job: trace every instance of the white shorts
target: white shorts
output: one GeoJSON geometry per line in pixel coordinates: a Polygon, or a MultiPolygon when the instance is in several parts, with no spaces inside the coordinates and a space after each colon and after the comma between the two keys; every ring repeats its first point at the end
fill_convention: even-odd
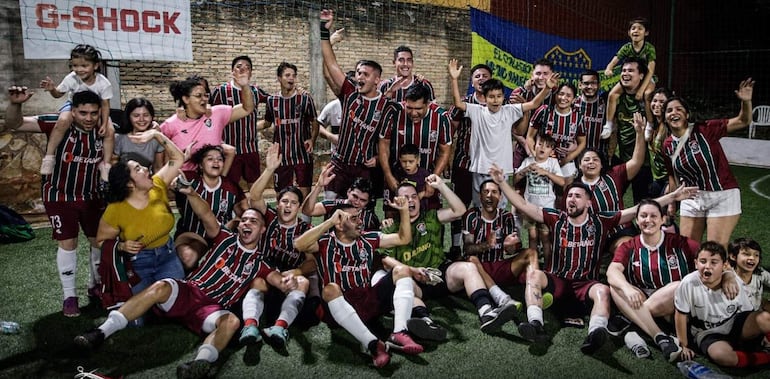
{"type": "Polygon", "coordinates": [[[740,190],[739,187],[722,191],[699,191],[694,199],[689,199],[681,201],[680,212],[681,216],[698,218],[711,217],[721,217],[738,215],[742,214],[740,190]]]}

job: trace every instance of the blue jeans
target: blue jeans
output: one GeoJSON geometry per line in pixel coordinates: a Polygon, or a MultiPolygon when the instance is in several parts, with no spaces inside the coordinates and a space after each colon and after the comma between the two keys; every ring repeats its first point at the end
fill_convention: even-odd
{"type": "Polygon", "coordinates": [[[157,281],[165,278],[184,279],[184,270],[173,246],[173,241],[169,238],[168,242],[164,245],[153,249],[146,249],[142,250],[131,258],[133,269],[140,278],[141,282],[132,287],[132,291],[135,295],[157,281]]]}

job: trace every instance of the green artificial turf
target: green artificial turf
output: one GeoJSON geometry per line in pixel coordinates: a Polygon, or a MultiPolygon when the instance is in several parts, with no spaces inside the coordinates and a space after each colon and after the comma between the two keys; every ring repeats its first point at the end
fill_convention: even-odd
{"type": "MultiPolygon", "coordinates": [[[[291,329],[292,336],[286,352],[277,352],[267,345],[255,348],[230,347],[223,352],[216,367],[218,377],[226,378],[277,377],[392,377],[429,378],[449,377],[586,378],[681,378],[676,366],[665,361],[651,342],[652,358],[639,360],[625,348],[621,339],[612,339],[593,357],[583,356],[578,348],[587,332],[583,329],[561,328],[552,314],[546,310],[546,331],[553,338],[547,345],[532,345],[520,339],[513,323],[506,324],[501,334],[492,336],[481,334],[473,306],[463,297],[451,297],[440,301],[428,302],[435,320],[449,330],[449,341],[441,344],[426,343],[426,351],[418,356],[394,355],[390,365],[378,371],[372,368],[368,357],[358,353],[358,342],[341,329],[330,330],[324,323],[308,330],[291,329]]],[[[87,271],[86,243],[81,236],[78,284],[83,314],[76,318],[64,318],[61,313],[61,291],[55,264],[56,245],[50,238],[50,229],[36,229],[37,238],[27,243],[0,246],[0,320],[12,320],[21,324],[21,333],[14,335],[0,335],[0,378],[74,378],[78,366],[112,376],[124,375],[129,378],[157,378],[174,377],[177,365],[192,358],[201,339],[179,325],[158,323],[139,328],[130,328],[114,335],[100,348],[90,353],[78,351],[72,343],[74,335],[98,325],[107,314],[101,308],[89,305],[85,296],[87,271]]],[[[751,183],[770,174],[770,170],[734,167],[733,171],[741,183],[744,215],[733,236],[752,236],[765,248],[764,265],[769,267],[770,233],[765,225],[765,217],[770,211],[770,200],[751,191],[751,183]]],[[[770,378],[770,368],[722,371],[737,377],[770,378]]],[[[384,317],[372,327],[384,339],[393,323],[391,317],[384,317]]],[[[770,197],[770,178],[754,186],[760,192],[770,197]]],[[[699,356],[698,362],[708,363],[699,356]]]]}

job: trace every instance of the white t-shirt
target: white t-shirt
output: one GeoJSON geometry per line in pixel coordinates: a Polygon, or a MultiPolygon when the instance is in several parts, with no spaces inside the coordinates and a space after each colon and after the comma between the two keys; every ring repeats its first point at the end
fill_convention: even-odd
{"type": "Polygon", "coordinates": [[[67,93],[70,102],[74,93],[89,90],[98,94],[102,100],[107,100],[111,99],[113,95],[111,85],[108,79],[103,75],[99,73],[95,73],[95,81],[92,85],[88,85],[81,80],[74,72],[69,73],[57,87],[56,90],[62,93],[67,93]]]}
{"type": "MultiPolygon", "coordinates": [[[[527,201],[541,207],[554,208],[556,196],[553,187],[553,182],[546,176],[539,175],[535,172],[528,172],[526,175],[526,183],[524,196],[527,201]]],[[[534,157],[527,157],[517,169],[517,172],[535,163],[546,171],[560,176],[564,176],[559,163],[557,159],[552,157],[547,158],[546,162],[537,163],[534,157]]]]}
{"type": "Polygon", "coordinates": [[[469,153],[471,158],[469,171],[477,173],[486,174],[493,163],[500,167],[506,175],[514,172],[513,161],[513,146],[511,130],[514,123],[520,119],[523,115],[521,104],[504,104],[498,112],[492,114],[486,106],[466,103],[466,109],[465,116],[471,120],[471,136],[469,153]]]}
{"type": "Polygon", "coordinates": [[[732,300],[727,299],[722,290],[712,290],[705,286],[700,279],[700,274],[697,270],[684,277],[676,291],[674,302],[676,310],[690,316],[689,324],[691,332],[699,346],[705,336],[712,334],[729,334],[732,328],[735,317],[739,313],[753,310],[752,304],[745,291],[741,288],[738,295],[732,300]]]}
{"type": "Polygon", "coordinates": [[[762,302],[762,298],[764,286],[770,287],[770,272],[762,269],[757,273],[752,274],[750,283],[744,283],[741,279],[742,288],[753,305],[753,310],[760,310],[762,302]]]}
{"type": "Polygon", "coordinates": [[[319,115],[317,121],[325,126],[333,126],[337,127],[341,125],[342,112],[341,108],[340,99],[334,99],[334,100],[326,104],[319,115]]]}

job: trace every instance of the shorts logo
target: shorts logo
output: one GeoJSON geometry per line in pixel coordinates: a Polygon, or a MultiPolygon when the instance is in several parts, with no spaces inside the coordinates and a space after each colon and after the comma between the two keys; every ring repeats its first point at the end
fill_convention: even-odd
{"type": "Polygon", "coordinates": [[[732,314],[736,312],[736,305],[732,304],[730,304],[726,309],[727,313],[732,314]]]}

